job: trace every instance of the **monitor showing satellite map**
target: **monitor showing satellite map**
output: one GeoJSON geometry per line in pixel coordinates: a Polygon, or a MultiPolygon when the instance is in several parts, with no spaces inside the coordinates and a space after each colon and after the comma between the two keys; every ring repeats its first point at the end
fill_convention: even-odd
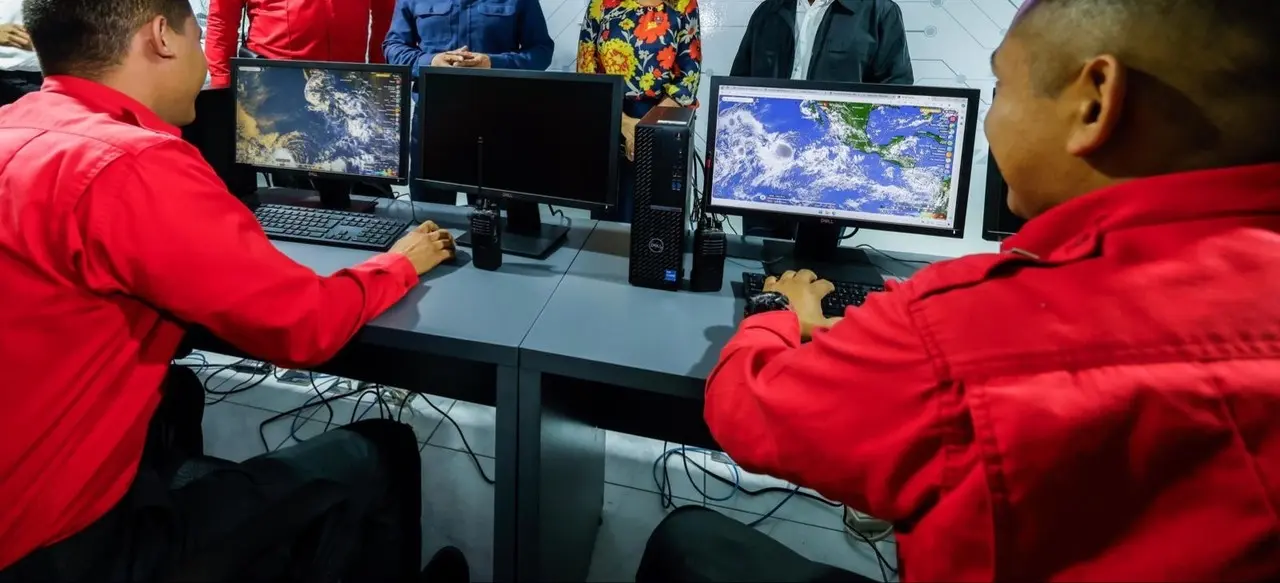
{"type": "Polygon", "coordinates": [[[716,207],[944,229],[954,228],[960,175],[960,145],[964,139],[968,99],[955,97],[720,85],[717,98],[710,189],[711,205],[716,207]]]}
{"type": "Polygon", "coordinates": [[[235,72],[236,127],[236,162],[262,168],[331,173],[362,177],[402,179],[402,114],[402,99],[405,77],[396,73],[377,71],[276,66],[264,61],[261,65],[238,65],[235,72]]]}

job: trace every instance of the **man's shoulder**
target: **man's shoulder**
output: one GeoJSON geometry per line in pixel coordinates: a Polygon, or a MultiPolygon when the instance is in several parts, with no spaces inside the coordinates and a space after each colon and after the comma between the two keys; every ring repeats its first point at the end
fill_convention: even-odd
{"type": "Polygon", "coordinates": [[[758,3],[752,14],[752,20],[765,17],[780,12],[788,6],[795,6],[795,0],[764,0],[758,3]]]}
{"type": "Polygon", "coordinates": [[[76,149],[94,150],[119,155],[137,155],[158,145],[183,141],[178,137],[165,132],[140,126],[92,109],[73,97],[53,92],[42,91],[28,95],[17,102],[0,110],[0,131],[21,130],[41,136],[34,140],[41,147],[55,146],[61,150],[76,149]]]}
{"type": "Polygon", "coordinates": [[[991,280],[997,279],[1008,270],[1016,268],[1017,265],[1031,261],[1031,258],[1015,253],[984,253],[965,256],[949,260],[936,262],[920,270],[908,280],[910,292],[916,299],[924,299],[973,288],[991,280]]]}

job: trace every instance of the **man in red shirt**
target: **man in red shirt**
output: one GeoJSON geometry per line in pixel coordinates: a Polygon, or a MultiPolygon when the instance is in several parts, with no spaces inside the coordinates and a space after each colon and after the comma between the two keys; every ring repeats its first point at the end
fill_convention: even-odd
{"type": "Polygon", "coordinates": [[[327,433],[303,444],[217,469],[170,465],[172,430],[156,415],[191,387],[168,367],[188,325],[201,325],[245,351],[287,366],[310,366],[331,358],[360,328],[416,286],[419,276],[453,255],[452,238],[429,222],[407,236],[389,252],[323,278],[274,249],[248,209],[235,200],[194,148],[181,140],[177,126],[191,122],[206,66],[189,0],[26,0],[23,16],[47,79],[42,89],[0,110],[0,331],[0,366],[9,376],[2,389],[0,456],[0,580],[50,581],[213,580],[232,577],[403,580],[418,573],[420,557],[420,480],[416,439],[408,426],[378,420],[327,433]]]}
{"type": "MultiPolygon", "coordinates": [[[[933,265],[833,322],[822,319],[819,301],[832,287],[806,270],[771,280],[726,348],[707,385],[705,417],[715,439],[742,467],[801,484],[894,524],[902,581],[1280,581],[1280,105],[1280,57],[1274,30],[1280,7],[1274,0],[1041,0],[1023,11],[992,59],[1000,87],[985,122],[991,148],[1011,188],[1009,206],[1029,221],[1000,254],[974,255],[933,265]]],[[[651,537],[638,581],[867,580],[808,560],[726,516],[700,509],[674,512],[651,537]]]]}
{"type": "Polygon", "coordinates": [[[348,62],[384,62],[381,46],[390,26],[395,0],[310,0],[287,2],[272,0],[210,0],[207,18],[205,48],[213,88],[220,88],[229,86],[230,60],[240,52],[240,33],[242,17],[247,16],[248,29],[243,48],[250,54],[272,59],[348,62]]]}

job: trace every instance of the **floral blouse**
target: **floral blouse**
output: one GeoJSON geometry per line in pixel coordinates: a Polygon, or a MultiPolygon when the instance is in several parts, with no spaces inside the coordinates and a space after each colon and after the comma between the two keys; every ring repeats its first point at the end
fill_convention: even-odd
{"type": "Polygon", "coordinates": [[[617,75],[624,78],[628,115],[639,117],[668,96],[684,107],[696,105],[702,55],[697,0],[673,0],[671,4],[664,2],[655,6],[643,6],[635,0],[590,0],[581,31],[577,59],[577,72],[617,75]]]}

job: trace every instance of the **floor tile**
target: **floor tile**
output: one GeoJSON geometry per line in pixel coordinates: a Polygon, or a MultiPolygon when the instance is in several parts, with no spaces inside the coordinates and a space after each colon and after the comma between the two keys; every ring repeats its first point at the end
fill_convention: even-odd
{"type": "MultiPolygon", "coordinates": [[[[671,509],[663,509],[654,493],[606,483],[604,493],[603,520],[597,537],[587,581],[600,582],[633,581],[641,557],[649,536],[671,509]]],[[[676,499],[677,507],[697,503],[691,500],[676,499]]]]}
{"type": "MultiPolygon", "coordinates": [[[[843,507],[831,505],[798,495],[790,497],[782,506],[778,506],[788,494],[782,492],[771,492],[753,496],[740,492],[733,494],[733,487],[708,476],[706,488],[708,505],[763,515],[777,507],[774,515],[778,518],[835,530],[843,530],[843,507]]],[[[722,461],[730,459],[722,453],[709,457],[708,470],[717,475],[732,479],[736,469],[741,487],[750,490],[759,490],[765,488],[778,488],[793,489],[793,485],[776,478],[747,472],[722,461]]],[[[817,496],[816,492],[809,489],[801,489],[804,493],[817,496]]]]}
{"type": "MultiPolygon", "coordinates": [[[[679,445],[627,434],[610,431],[606,433],[605,482],[656,493],[659,487],[655,479],[655,462],[664,452],[664,446],[668,449],[680,447],[679,445]]],[[[702,472],[691,464],[690,472],[686,473],[684,463],[677,454],[667,458],[667,475],[670,481],[669,490],[673,496],[701,502],[703,498],[701,491],[704,485],[702,472]]],[[[705,467],[707,457],[698,450],[687,454],[690,460],[705,467]]],[[[660,469],[657,478],[661,479],[660,469]]]]}
{"type": "Polygon", "coordinates": [[[259,425],[275,414],[271,412],[231,403],[220,403],[205,408],[202,426],[204,438],[205,453],[211,456],[237,462],[262,454],[267,451],[258,435],[259,425]]]}
{"type": "Polygon", "coordinates": [[[457,401],[447,413],[457,425],[445,420],[429,441],[430,445],[464,452],[467,445],[478,455],[491,457],[495,455],[496,445],[495,422],[496,408],[462,401],[457,401]],[[458,429],[464,433],[466,444],[459,435],[458,429]]]}
{"type": "MultiPolygon", "coordinates": [[[[420,442],[427,442],[443,421],[442,412],[448,412],[453,405],[453,400],[434,396],[410,393],[399,389],[381,389],[382,403],[377,398],[378,393],[371,390],[356,392],[354,381],[318,374],[306,380],[315,380],[303,385],[280,382],[277,377],[284,372],[279,373],[246,391],[227,395],[223,401],[278,413],[293,412],[288,418],[274,421],[270,425],[296,425],[304,420],[313,420],[331,428],[348,424],[360,419],[385,417],[399,420],[412,426],[420,442]],[[340,395],[351,392],[351,396],[320,404],[323,399],[340,395]]],[[[222,371],[206,381],[206,386],[229,391],[238,383],[254,379],[253,375],[231,371],[222,371]]],[[[209,362],[215,362],[230,358],[209,354],[209,362]]]]}
{"type": "MultiPolygon", "coordinates": [[[[427,446],[422,453],[423,491],[423,560],[428,560],[439,549],[445,546],[455,546],[464,552],[471,567],[471,581],[492,581],[494,505],[494,488],[483,480],[471,456],[454,450],[427,446]]],[[[493,478],[495,469],[493,458],[480,457],[480,461],[487,476],[493,478]]]]}

